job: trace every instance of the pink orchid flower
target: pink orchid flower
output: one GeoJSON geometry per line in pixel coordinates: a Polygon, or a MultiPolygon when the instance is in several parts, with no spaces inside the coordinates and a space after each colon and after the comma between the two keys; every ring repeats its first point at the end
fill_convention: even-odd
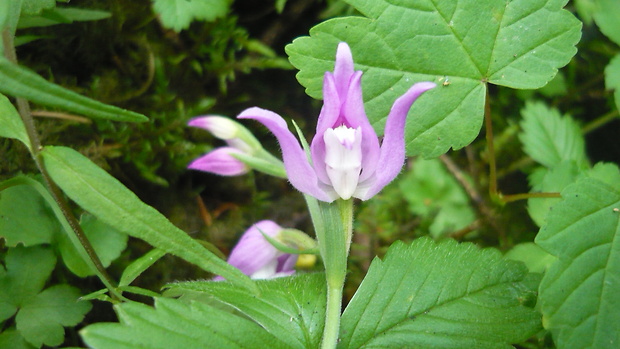
{"type": "Polygon", "coordinates": [[[255,107],[243,111],[237,118],[244,119],[253,119],[259,121],[275,135],[281,147],[284,163],[289,181],[297,189],[322,201],[331,202],[339,198],[346,200],[352,197],[366,200],[374,196],[399,174],[405,161],[405,146],[404,133],[406,116],[414,101],[424,92],[437,86],[431,82],[417,83],[395,101],[387,118],[383,140],[381,144],[365,113],[362,95],[361,83],[362,71],[355,71],[351,50],[346,43],[340,43],[337,49],[334,72],[325,72],[323,90],[324,104],[319,116],[315,135],[310,146],[312,163],[308,160],[304,151],[282,117],[273,112],[255,107]]]}
{"type": "MultiPolygon", "coordinates": [[[[269,220],[264,220],[256,223],[249,228],[242,236],[237,244],[233,249],[228,259],[228,263],[237,268],[242,272],[254,279],[267,279],[291,275],[295,273],[294,267],[298,259],[298,255],[284,253],[275,248],[270,242],[265,239],[263,233],[275,239],[284,230],[276,223],[269,220]]],[[[219,275],[213,280],[224,280],[219,275]]]]}

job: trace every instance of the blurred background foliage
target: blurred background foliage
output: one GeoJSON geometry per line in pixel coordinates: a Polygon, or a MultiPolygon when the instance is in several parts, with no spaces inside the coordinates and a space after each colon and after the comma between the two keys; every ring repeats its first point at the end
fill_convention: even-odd
{"type": "MultiPolygon", "coordinates": [[[[257,220],[271,219],[284,226],[313,231],[302,197],[287,182],[258,173],[228,178],[185,170],[188,162],[220,144],[207,132],[186,127],[189,118],[207,114],[234,116],[247,107],[260,106],[295,120],[307,135],[312,135],[321,102],[307,97],[285,55],[284,46],[326,18],[356,13],[342,0],[212,0],[209,8],[177,8],[183,15],[169,17],[176,0],[74,0],[57,6],[103,11],[100,19],[39,27],[37,21],[21,24],[17,52],[20,62],[47,79],[95,99],[148,115],[151,120],[142,124],[117,123],[103,120],[91,121],[65,113],[33,107],[44,145],[62,144],[77,149],[115,176],[147,203],[157,208],[191,236],[211,241],[227,254],[243,231],[257,220]]],[[[507,250],[518,243],[532,241],[538,227],[528,216],[526,200],[504,204],[488,194],[489,180],[487,143],[483,132],[471,145],[433,160],[411,159],[401,176],[372,201],[357,204],[356,240],[353,246],[347,295],[352,295],[374,255],[382,255],[394,240],[410,241],[425,234],[437,239],[449,237],[507,250]]],[[[620,163],[619,122],[611,91],[605,88],[603,69],[620,48],[600,33],[592,18],[592,0],[571,1],[566,7],[584,21],[583,34],[576,56],[551,83],[539,90],[515,90],[490,86],[499,191],[505,194],[527,193],[530,189],[528,177],[535,169],[534,161],[523,151],[519,136],[526,101],[540,101],[572,117],[585,135],[586,151],[591,162],[606,161],[620,163]]],[[[209,277],[190,265],[167,255],[137,281],[138,286],[155,290],[168,281],[209,277]]],[[[0,175],[3,180],[21,172],[36,172],[27,150],[12,140],[0,139],[0,175]]],[[[121,272],[127,263],[144,254],[150,247],[131,238],[127,248],[110,268],[113,275],[121,272]]],[[[270,151],[279,155],[277,143],[265,129],[254,123],[245,123],[270,151]]],[[[96,279],[73,280],[87,293],[98,288],[96,279]]],[[[100,321],[114,317],[109,311],[91,312],[88,321],[100,321]]]]}

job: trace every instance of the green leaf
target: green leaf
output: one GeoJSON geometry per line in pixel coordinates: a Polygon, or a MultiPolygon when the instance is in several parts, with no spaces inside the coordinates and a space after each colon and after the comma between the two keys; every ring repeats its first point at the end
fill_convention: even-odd
{"type": "Polygon", "coordinates": [[[102,103],[75,93],[60,86],[47,81],[35,73],[25,68],[15,64],[0,55],[0,80],[3,82],[0,85],[0,92],[11,96],[24,98],[32,102],[50,107],[54,107],[95,118],[109,119],[115,121],[143,122],[148,120],[144,115],[102,103]]]}
{"type": "Polygon", "coordinates": [[[153,9],[159,16],[164,27],[170,28],[178,32],[189,27],[193,20],[213,21],[217,18],[225,16],[229,8],[230,0],[153,0],[153,9]]]}
{"type": "Polygon", "coordinates": [[[394,348],[399,347],[424,348],[508,348],[510,343],[521,342],[540,330],[540,315],[523,303],[533,303],[537,283],[527,277],[527,270],[523,264],[503,259],[499,251],[491,249],[482,250],[471,244],[460,244],[452,240],[436,243],[427,238],[416,239],[410,246],[400,242],[392,245],[383,260],[375,259],[372,263],[367,275],[347,307],[342,317],[340,348],[394,348]]]}
{"type": "Polygon", "coordinates": [[[6,96],[0,94],[0,137],[13,138],[20,141],[29,149],[31,149],[31,144],[26,129],[20,116],[6,96]]]}
{"type": "Polygon", "coordinates": [[[189,298],[214,300],[222,304],[229,306],[255,322],[282,341],[288,344],[288,348],[319,348],[324,324],[326,297],[325,275],[321,273],[314,274],[304,274],[267,280],[258,280],[257,284],[260,290],[260,296],[258,297],[229,283],[219,282],[184,282],[167,285],[166,295],[173,296],[182,295],[189,298]]]}
{"type": "Polygon", "coordinates": [[[616,0],[595,0],[595,5],[594,20],[599,27],[600,31],[617,44],[620,45],[620,23],[618,20],[618,13],[620,13],[620,3],[616,0]]]}
{"type": "Polygon", "coordinates": [[[222,276],[238,285],[255,291],[255,285],[248,277],[215,255],[174,225],[155,209],[145,204],[120,182],[75,150],[64,147],[45,147],[41,152],[45,166],[53,179],[66,194],[81,207],[112,227],[131,236],[142,239],[155,247],[184,259],[208,271],[222,276]]]}
{"type": "Polygon", "coordinates": [[[533,273],[543,273],[552,263],[556,261],[556,258],[545,251],[539,246],[532,242],[525,242],[527,243],[522,243],[515,246],[505,254],[505,258],[508,259],[522,262],[527,266],[529,271],[533,273]]]}
{"type": "Polygon", "coordinates": [[[30,300],[21,309],[16,318],[17,328],[27,341],[37,347],[39,347],[43,344],[50,346],[58,346],[64,342],[64,331],[63,326],[74,326],[81,322],[85,315],[92,307],[91,303],[84,301],[78,301],[80,294],[78,289],[67,285],[55,285],[45,290],[30,300]]]}
{"type": "Polygon", "coordinates": [[[22,244],[25,246],[31,246],[40,244],[51,243],[55,234],[59,232],[61,228],[57,221],[55,216],[47,204],[35,189],[27,185],[16,185],[0,191],[0,237],[5,239],[7,246],[12,247],[22,244]]]}
{"type": "Polygon", "coordinates": [[[13,329],[9,329],[0,333],[0,349],[35,349],[35,347],[29,344],[21,335],[17,330],[13,329]]]}
{"type": "Polygon", "coordinates": [[[147,348],[151,349],[192,348],[288,348],[287,344],[281,342],[274,336],[252,321],[209,305],[194,301],[189,304],[177,299],[155,298],[155,308],[137,302],[128,302],[114,306],[121,323],[100,323],[88,326],[80,331],[82,338],[90,348],[99,349],[122,349],[147,348]]]}
{"type": "Polygon", "coordinates": [[[427,158],[442,154],[452,147],[456,149],[469,144],[479,133],[483,118],[487,83],[515,88],[528,89],[540,88],[553,78],[558,68],[567,64],[576,51],[575,45],[580,39],[581,23],[569,12],[563,9],[566,0],[487,0],[429,0],[389,1],[347,0],[365,16],[337,18],[321,23],[310,30],[310,37],[298,38],[285,48],[293,65],[300,69],[297,77],[311,97],[320,98],[324,72],[333,70],[336,46],[339,41],[346,41],[352,49],[356,69],[364,71],[362,82],[366,112],[377,131],[381,128],[393,102],[417,81],[436,81],[440,86],[426,93],[414,104],[406,130],[407,149],[410,156],[420,154],[427,158]]]}
{"type": "Polygon", "coordinates": [[[610,90],[614,90],[614,98],[616,109],[620,109],[620,53],[612,59],[605,69],[605,82],[606,88],[610,90]]]}
{"type": "Polygon", "coordinates": [[[417,158],[413,164],[413,169],[407,173],[406,177],[401,178],[398,183],[402,193],[409,205],[409,210],[415,214],[420,216],[426,221],[430,221],[429,232],[435,238],[443,237],[447,234],[466,227],[476,219],[475,213],[470,204],[470,200],[462,187],[446,169],[438,159],[425,160],[417,158]]]}
{"type": "Polygon", "coordinates": [[[521,112],[523,119],[520,125],[523,131],[519,136],[525,152],[536,161],[545,166],[550,168],[555,166],[564,160],[574,160],[580,168],[587,167],[588,164],[585,152],[585,142],[579,126],[570,116],[561,116],[557,109],[549,108],[544,104],[540,102],[529,102],[521,112]]]}
{"type": "Polygon", "coordinates": [[[9,249],[5,259],[6,271],[1,267],[0,278],[0,321],[3,321],[11,317],[17,310],[40,292],[55,266],[56,259],[51,249],[40,246],[28,247],[19,246],[9,249]]]}
{"type": "Polygon", "coordinates": [[[71,23],[75,21],[94,21],[109,18],[112,14],[106,11],[75,8],[56,8],[47,11],[45,16],[40,15],[34,16],[21,16],[17,25],[18,29],[22,29],[34,27],[50,26],[51,25],[71,23]]]}
{"type": "MultiPolygon", "coordinates": [[[[126,247],[128,238],[126,234],[118,231],[91,215],[86,214],[82,216],[80,224],[86,236],[90,242],[101,262],[104,267],[108,267],[112,261],[119,257],[121,253],[126,247]]],[[[84,277],[94,275],[95,271],[83,260],[81,255],[76,249],[72,242],[66,234],[63,232],[57,235],[57,245],[65,265],[75,274],[80,277],[84,277]]]]}
{"type": "MultiPolygon", "coordinates": [[[[550,253],[558,257],[558,261],[552,265],[544,276],[540,286],[540,302],[545,328],[551,330],[558,348],[613,348],[620,342],[620,314],[617,310],[620,306],[620,192],[617,181],[611,185],[592,177],[584,177],[562,191],[563,201],[555,205],[547,217],[547,225],[541,229],[535,242],[550,253]]],[[[615,178],[620,176],[617,166],[615,166],[615,178]]]]}
{"type": "Polygon", "coordinates": [[[141,257],[135,260],[129,265],[125,269],[123,273],[119,282],[119,286],[126,286],[130,284],[140,275],[162,257],[166,254],[164,251],[157,249],[153,249],[141,257]]]}
{"type": "MultiPolygon", "coordinates": [[[[530,176],[530,182],[532,186],[531,192],[535,193],[538,192],[561,192],[566,186],[575,182],[580,174],[580,171],[575,162],[566,160],[559,163],[551,169],[541,167],[530,176]],[[542,175],[539,183],[532,183],[532,177],[542,175]]],[[[531,218],[540,228],[545,222],[545,218],[553,205],[562,200],[559,198],[528,198],[527,208],[531,218]]]]}

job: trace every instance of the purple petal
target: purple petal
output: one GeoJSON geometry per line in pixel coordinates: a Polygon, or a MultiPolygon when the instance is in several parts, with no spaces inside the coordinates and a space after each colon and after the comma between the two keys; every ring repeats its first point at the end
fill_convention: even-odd
{"type": "Polygon", "coordinates": [[[350,127],[354,128],[361,127],[362,131],[362,151],[363,155],[362,162],[362,171],[359,180],[364,181],[374,174],[380,153],[380,150],[378,138],[367,117],[365,112],[361,84],[362,71],[358,71],[352,76],[345,101],[342,107],[342,113],[350,127]]]}
{"type": "Polygon", "coordinates": [[[201,128],[206,130],[213,134],[215,137],[226,140],[236,137],[237,131],[237,127],[235,124],[235,122],[228,118],[220,116],[214,115],[210,115],[193,118],[188,122],[188,126],[201,128]]]}
{"type": "Polygon", "coordinates": [[[392,107],[387,119],[385,127],[384,138],[381,146],[381,150],[377,166],[376,177],[366,193],[361,194],[359,198],[363,200],[367,200],[375,195],[396,177],[400,172],[404,163],[405,157],[405,146],[404,133],[406,117],[411,106],[416,99],[424,92],[437,86],[431,82],[421,82],[414,85],[403,95],[397,99],[392,107]]]}
{"type": "Polygon", "coordinates": [[[295,271],[294,267],[297,261],[298,257],[298,255],[290,254],[285,254],[279,257],[278,258],[278,265],[276,271],[278,273],[294,273],[295,271]]]}
{"type": "Polygon", "coordinates": [[[249,171],[249,167],[242,162],[232,156],[231,154],[242,154],[242,152],[237,149],[229,147],[220,147],[193,161],[188,165],[188,169],[192,169],[224,176],[235,176],[244,174],[249,171]]]}
{"type": "Polygon", "coordinates": [[[349,47],[345,42],[341,42],[338,46],[336,55],[334,71],[334,77],[338,94],[338,95],[343,96],[347,93],[349,82],[354,72],[354,63],[353,59],[352,54],[349,47]]]}
{"type": "Polygon", "coordinates": [[[262,233],[272,237],[276,236],[282,229],[279,225],[271,221],[265,220],[257,223],[250,227],[243,235],[237,244],[233,249],[228,259],[228,263],[236,267],[247,275],[251,275],[268,264],[274,261],[281,253],[265,239],[262,233]]]}
{"type": "Polygon", "coordinates": [[[319,187],[317,175],[315,171],[307,160],[306,154],[293,134],[291,133],[282,117],[270,111],[255,107],[244,110],[238,117],[241,119],[252,119],[260,122],[272,132],[277,139],[281,147],[284,164],[289,181],[295,188],[304,193],[312,196],[322,201],[331,202],[335,200],[319,187]]]}
{"type": "Polygon", "coordinates": [[[325,160],[325,144],[323,140],[323,136],[326,130],[333,127],[340,115],[340,99],[337,93],[333,75],[327,71],[324,78],[323,91],[324,103],[318,118],[316,132],[311,144],[311,153],[315,171],[321,182],[328,185],[331,184],[326,171],[325,160]]]}

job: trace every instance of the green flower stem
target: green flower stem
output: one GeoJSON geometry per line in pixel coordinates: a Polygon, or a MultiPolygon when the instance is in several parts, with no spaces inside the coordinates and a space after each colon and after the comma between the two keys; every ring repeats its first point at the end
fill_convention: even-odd
{"type": "Polygon", "coordinates": [[[346,277],[348,255],[352,236],[353,212],[353,200],[339,200],[330,204],[317,201],[313,198],[315,205],[314,209],[309,205],[315,226],[319,248],[325,267],[327,283],[327,302],[326,317],[322,345],[322,349],[328,349],[335,348],[338,342],[344,282],[346,277]]]}
{"type": "MultiPolygon", "coordinates": [[[[51,195],[62,212],[66,222],[61,221],[61,223],[67,223],[75,235],[81,246],[90,259],[87,264],[94,268],[96,273],[100,279],[109,290],[113,298],[117,300],[125,299],[117,290],[114,282],[107,272],[74,215],[72,213],[70,207],[59,188],[49,175],[39,155],[42,148],[30,109],[29,103],[23,98],[16,98],[18,110],[26,129],[31,146],[30,151],[36,165],[41,173],[45,183],[51,195]]],[[[13,62],[17,62],[13,40],[13,35],[6,29],[2,31],[2,41],[5,57],[13,62]]]]}

